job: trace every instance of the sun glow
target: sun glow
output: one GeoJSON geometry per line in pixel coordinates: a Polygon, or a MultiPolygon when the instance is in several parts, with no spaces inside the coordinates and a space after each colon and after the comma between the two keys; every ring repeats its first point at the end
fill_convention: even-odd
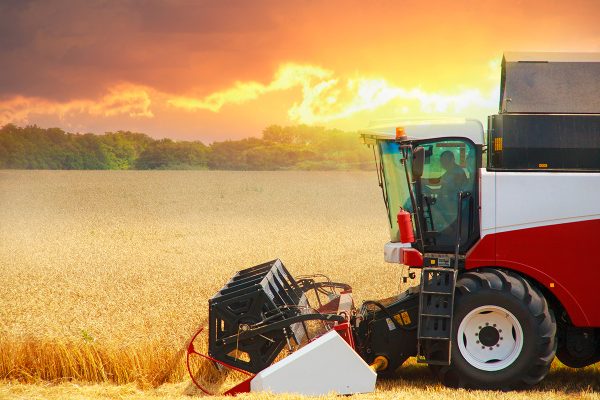
{"type": "Polygon", "coordinates": [[[226,105],[240,105],[257,99],[264,94],[296,88],[300,88],[302,93],[301,99],[293,103],[288,110],[288,116],[291,121],[309,124],[326,124],[348,118],[362,112],[376,110],[386,106],[393,105],[403,113],[408,114],[414,112],[420,114],[445,113],[461,113],[471,108],[493,108],[497,101],[497,93],[493,90],[485,92],[477,88],[463,88],[452,93],[428,92],[418,87],[408,88],[395,86],[383,78],[373,77],[359,77],[345,78],[336,75],[334,71],[311,65],[286,64],[281,66],[270,83],[264,84],[256,81],[244,82],[236,82],[233,86],[202,97],[175,97],[168,100],[170,106],[190,111],[203,110],[218,112],[226,105]]]}
{"type": "MultiPolygon", "coordinates": [[[[331,70],[314,65],[287,63],[280,66],[269,83],[254,81],[237,81],[227,88],[202,96],[182,96],[171,93],[165,93],[149,87],[124,83],[109,88],[104,96],[95,100],[74,100],[66,102],[52,101],[40,98],[18,96],[0,102],[0,125],[8,123],[27,123],[33,115],[57,115],[61,120],[79,114],[102,117],[109,117],[122,115],[135,118],[151,118],[163,112],[177,110],[193,113],[209,112],[220,113],[224,107],[242,107],[261,100],[260,98],[270,93],[290,93],[294,90],[299,90],[297,97],[291,98],[287,107],[287,117],[291,123],[320,124],[335,126],[350,121],[364,125],[366,121],[360,119],[363,114],[379,117],[401,116],[412,117],[435,114],[450,115],[474,115],[494,108],[498,98],[496,82],[490,79],[488,92],[478,88],[461,87],[453,91],[437,92],[428,91],[418,86],[408,88],[398,86],[381,77],[365,76],[344,77],[331,70]]],[[[491,60],[489,69],[497,69],[497,63],[491,60]]]]}

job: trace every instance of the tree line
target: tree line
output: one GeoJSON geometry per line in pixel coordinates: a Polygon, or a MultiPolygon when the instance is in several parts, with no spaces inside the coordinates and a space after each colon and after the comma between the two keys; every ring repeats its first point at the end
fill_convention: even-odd
{"type": "Polygon", "coordinates": [[[108,132],[104,134],[91,134],[68,133],[58,128],[43,128],[33,125],[21,127],[9,123],[0,129],[0,169],[75,169],[79,170],[176,169],[255,170],[275,170],[296,169],[307,170],[370,169],[372,165],[372,154],[360,141],[357,133],[304,125],[287,126],[271,125],[264,129],[260,138],[221,141],[206,145],[199,141],[176,141],[169,139],[154,139],[145,134],[126,131],[108,132]]]}

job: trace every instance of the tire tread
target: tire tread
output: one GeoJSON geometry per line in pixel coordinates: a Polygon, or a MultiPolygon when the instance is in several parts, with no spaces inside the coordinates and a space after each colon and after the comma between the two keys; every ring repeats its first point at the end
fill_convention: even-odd
{"type": "Polygon", "coordinates": [[[556,323],[553,313],[549,308],[546,300],[540,291],[522,276],[513,272],[490,268],[480,270],[470,271],[460,274],[456,287],[458,296],[472,295],[482,290],[488,290],[504,292],[526,305],[536,322],[538,330],[536,346],[537,352],[537,357],[529,363],[530,367],[516,379],[511,382],[505,382],[499,385],[493,385],[489,383],[475,381],[467,378],[451,365],[435,369],[444,385],[455,387],[464,387],[476,389],[494,389],[507,390],[528,388],[538,383],[545,378],[555,355],[557,346],[556,333],[556,323]]]}

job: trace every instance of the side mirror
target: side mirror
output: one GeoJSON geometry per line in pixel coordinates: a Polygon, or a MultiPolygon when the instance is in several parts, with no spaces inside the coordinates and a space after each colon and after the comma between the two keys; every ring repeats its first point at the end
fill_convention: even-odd
{"type": "Polygon", "coordinates": [[[413,179],[420,178],[423,174],[424,166],[425,152],[423,147],[418,147],[413,150],[412,171],[412,175],[413,179]]]}

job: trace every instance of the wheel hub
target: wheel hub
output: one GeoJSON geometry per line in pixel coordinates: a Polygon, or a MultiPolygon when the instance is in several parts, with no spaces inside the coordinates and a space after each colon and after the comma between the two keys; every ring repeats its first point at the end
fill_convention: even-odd
{"type": "Polygon", "coordinates": [[[478,336],[480,341],[482,345],[489,347],[494,346],[498,343],[500,338],[500,334],[496,328],[488,325],[483,327],[479,332],[478,336]]]}
{"type": "Polygon", "coordinates": [[[511,312],[501,307],[488,305],[476,308],[467,314],[460,323],[457,334],[458,347],[461,354],[466,361],[475,368],[486,371],[496,371],[506,368],[516,360],[521,352],[523,344],[523,332],[520,324],[515,316],[511,312]]]}

